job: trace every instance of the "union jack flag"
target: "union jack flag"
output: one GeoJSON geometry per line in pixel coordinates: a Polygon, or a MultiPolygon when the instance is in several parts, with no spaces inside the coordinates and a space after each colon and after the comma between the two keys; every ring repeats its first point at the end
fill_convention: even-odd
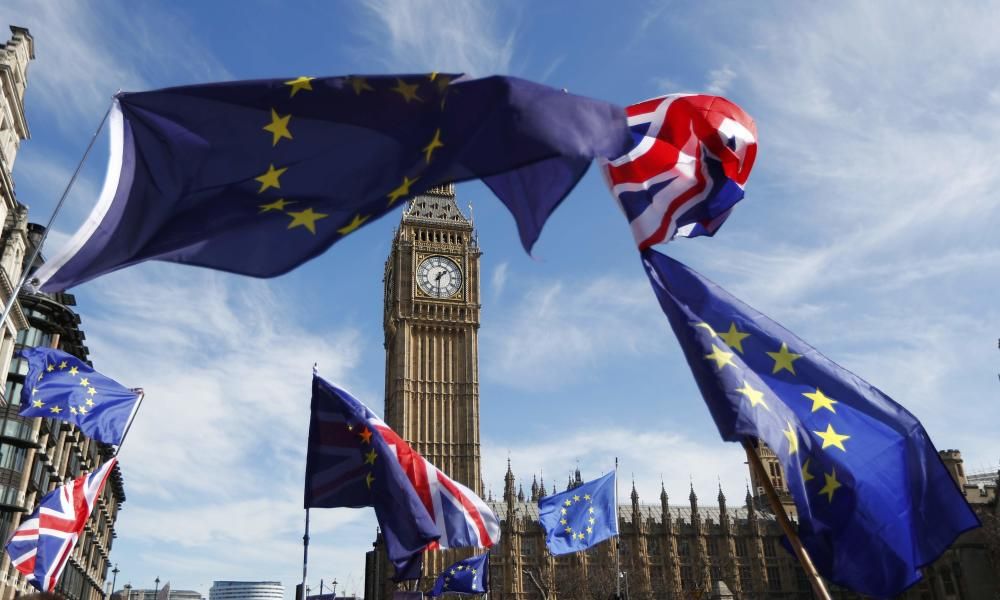
{"type": "Polygon", "coordinates": [[[626,155],[601,163],[607,183],[630,223],[634,238],[640,249],[670,241],[674,236],[691,237],[713,234],[728,217],[734,205],[743,198],[743,189],[756,155],[757,135],[755,123],[741,108],[725,99],[717,96],[676,94],[647,100],[627,107],[626,114],[635,145],[626,155]]]}
{"type": "Polygon", "coordinates": [[[48,592],[55,588],[70,555],[96,503],[97,498],[118,459],[112,458],[90,474],[85,474],[45,495],[36,509],[17,529],[6,546],[12,565],[25,576],[28,582],[38,590],[48,592]]]}
{"type": "Polygon", "coordinates": [[[423,457],[366,406],[344,391],[314,375],[312,410],[307,456],[305,495],[305,507],[356,507],[373,506],[386,539],[389,557],[399,569],[420,550],[463,547],[491,547],[500,539],[499,519],[473,491],[448,477],[423,457]]]}

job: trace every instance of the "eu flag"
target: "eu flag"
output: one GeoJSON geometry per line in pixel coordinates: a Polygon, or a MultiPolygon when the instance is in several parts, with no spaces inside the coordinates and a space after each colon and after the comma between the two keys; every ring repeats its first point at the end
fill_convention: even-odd
{"type": "Polygon", "coordinates": [[[434,522],[397,460],[394,452],[377,428],[370,426],[372,418],[378,419],[367,407],[348,393],[314,375],[305,480],[304,506],[328,508],[339,507],[374,507],[377,519],[386,541],[387,555],[400,571],[431,542],[440,537],[434,522]]]}
{"type": "Polygon", "coordinates": [[[895,596],[920,579],[919,568],[935,560],[963,532],[980,524],[954,483],[919,420],[876,388],[834,363],[787,330],[680,263],[650,249],[641,254],[656,295],[682,347],[701,392],[724,440],[731,441],[759,438],[780,458],[799,518],[799,534],[819,572],[831,581],[860,593],[880,597],[895,596]]]}
{"type": "Polygon", "coordinates": [[[489,576],[489,552],[461,560],[449,566],[438,576],[432,589],[426,595],[431,598],[447,593],[469,595],[476,595],[488,592],[489,576]]]}
{"type": "Polygon", "coordinates": [[[48,417],[72,422],[88,437],[109,444],[117,445],[121,443],[124,433],[141,397],[141,392],[127,388],[96,371],[87,363],[72,355],[53,348],[28,347],[20,350],[20,356],[28,361],[28,371],[21,394],[21,417],[48,417]]]}
{"type": "Polygon", "coordinates": [[[583,484],[565,492],[543,497],[538,500],[539,512],[539,521],[546,534],[546,544],[551,554],[558,555],[585,550],[608,538],[618,534],[617,507],[615,489],[615,471],[602,477],[583,484]]]}
{"type": "Polygon", "coordinates": [[[433,73],[424,75],[313,77],[206,84],[116,95],[110,115],[111,157],[103,191],[86,223],[61,255],[52,256],[37,272],[30,286],[47,290],[61,290],[132,264],[154,259],[195,265],[260,277],[277,276],[318,255],[334,243],[436,185],[481,178],[513,213],[524,248],[530,250],[548,217],[586,172],[593,158],[622,155],[630,144],[624,108],[511,77],[472,79],[433,73]]]}

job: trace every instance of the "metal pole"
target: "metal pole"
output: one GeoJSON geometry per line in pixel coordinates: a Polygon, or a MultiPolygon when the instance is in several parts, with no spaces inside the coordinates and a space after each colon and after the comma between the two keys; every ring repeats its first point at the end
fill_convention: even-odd
{"type": "Polygon", "coordinates": [[[94,133],[85,151],[64,190],[34,250],[23,271],[21,278],[5,304],[0,323],[5,323],[21,290],[30,277],[30,269],[39,255],[42,247],[54,221],[70,191],[101,130],[106,122],[114,103],[114,100],[104,115],[97,129],[94,133]]]}
{"type": "Polygon", "coordinates": [[[748,440],[744,439],[743,444],[752,468],[756,470],[758,478],[765,490],[774,513],[787,538],[812,585],[815,595],[822,600],[832,600],[830,595],[790,521],[779,499],[770,479],[758,455],[748,440]]]}
{"type": "Polygon", "coordinates": [[[120,571],[116,563],[115,565],[111,572],[113,573],[113,577],[111,593],[112,595],[114,592],[116,583],[116,579],[117,575],[120,571]]]}
{"type": "MultiPolygon", "coordinates": [[[[620,534],[615,536],[615,572],[616,594],[616,599],[621,599],[621,579],[622,575],[620,567],[620,534]]],[[[617,530],[620,526],[617,513],[618,507],[618,481],[617,477],[618,467],[618,458],[615,456],[615,525],[617,530]]]]}
{"type": "Polygon", "coordinates": [[[117,457],[122,447],[126,437],[129,432],[144,397],[144,392],[143,388],[134,388],[134,391],[138,393],[139,397],[126,425],[121,438],[113,456],[117,457]]]}
{"type": "Polygon", "coordinates": [[[303,538],[304,549],[303,554],[302,588],[303,600],[305,600],[308,596],[306,588],[307,569],[308,557],[309,533],[309,508],[306,508],[305,526],[305,530],[303,538]]]}

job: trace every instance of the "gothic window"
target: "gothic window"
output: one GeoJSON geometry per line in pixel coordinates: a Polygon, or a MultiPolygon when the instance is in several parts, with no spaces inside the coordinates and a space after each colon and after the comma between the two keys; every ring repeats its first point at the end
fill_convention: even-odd
{"type": "Polygon", "coordinates": [[[752,572],[751,567],[743,566],[739,568],[739,574],[741,587],[744,593],[751,591],[752,585],[752,572]]]}
{"type": "Polygon", "coordinates": [[[689,590],[693,588],[693,574],[691,566],[681,566],[681,581],[682,589],[689,590]]]}
{"type": "Polygon", "coordinates": [[[721,572],[721,568],[717,566],[711,566],[710,569],[710,574],[712,582],[720,581],[722,577],[721,572]]]}
{"type": "Polygon", "coordinates": [[[779,591],[782,589],[780,573],[780,569],[777,567],[767,567],[768,587],[770,591],[779,591]]]}
{"type": "Polygon", "coordinates": [[[773,538],[765,538],[763,541],[764,551],[764,555],[767,557],[775,557],[775,547],[773,538]]]}
{"type": "Polygon", "coordinates": [[[714,537],[708,537],[707,540],[707,551],[710,556],[717,556],[719,552],[719,548],[718,539],[714,537]]]}
{"type": "Polygon", "coordinates": [[[648,539],[648,552],[650,556],[658,556],[660,552],[660,540],[656,537],[648,539]]]}
{"type": "Polygon", "coordinates": [[[690,547],[688,539],[683,539],[679,543],[678,548],[679,556],[686,557],[690,556],[690,547]]]}
{"type": "Polygon", "coordinates": [[[527,556],[531,556],[535,555],[536,551],[536,546],[534,538],[523,538],[522,541],[522,554],[527,556]]]}
{"type": "Polygon", "coordinates": [[[736,538],[736,555],[741,558],[747,557],[748,553],[747,542],[745,538],[736,538]]]}

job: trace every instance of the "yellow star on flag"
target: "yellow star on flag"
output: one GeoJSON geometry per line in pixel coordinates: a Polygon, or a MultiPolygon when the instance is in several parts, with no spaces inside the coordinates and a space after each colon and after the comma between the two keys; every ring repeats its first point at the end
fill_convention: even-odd
{"type": "Polygon", "coordinates": [[[270,132],[273,138],[272,143],[272,147],[276,146],[280,139],[293,139],[288,127],[291,114],[283,116],[279,115],[272,107],[271,112],[271,122],[267,125],[263,127],[263,130],[270,132]]]}
{"type": "Polygon", "coordinates": [[[436,82],[439,92],[444,92],[450,84],[453,78],[444,75],[440,75],[435,72],[430,74],[429,79],[436,82]]]}
{"type": "Polygon", "coordinates": [[[280,198],[275,201],[271,203],[263,204],[259,205],[260,213],[272,211],[283,211],[286,206],[297,202],[293,201],[288,201],[283,198],[280,198]]]}
{"type": "Polygon", "coordinates": [[[798,451],[799,444],[797,434],[794,429],[791,423],[788,421],[788,429],[783,431],[784,434],[789,443],[789,455],[794,454],[798,451]]]}
{"type": "Polygon", "coordinates": [[[337,230],[341,235],[345,236],[351,233],[357,229],[370,218],[370,215],[362,215],[358,214],[353,217],[351,222],[337,230]]]}
{"type": "Polygon", "coordinates": [[[256,181],[260,182],[261,186],[257,193],[262,193],[271,187],[280,189],[280,177],[287,169],[287,167],[278,169],[275,169],[274,165],[270,164],[266,173],[254,178],[256,181]]]}
{"type": "Polygon", "coordinates": [[[831,412],[836,413],[833,405],[839,402],[828,397],[817,387],[816,391],[811,393],[803,393],[803,395],[813,401],[812,412],[815,412],[821,408],[825,408],[831,412]]]}
{"type": "Polygon", "coordinates": [[[92,387],[89,387],[87,391],[88,394],[92,396],[96,394],[97,392],[96,388],[92,387]]]}
{"type": "Polygon", "coordinates": [[[580,498],[580,496],[578,495],[574,495],[573,498],[574,502],[579,502],[580,498]]]}
{"type": "Polygon", "coordinates": [[[590,501],[591,501],[591,496],[589,494],[585,494],[584,497],[585,500],[590,501]]]}
{"type": "Polygon", "coordinates": [[[305,227],[309,232],[315,235],[316,231],[315,222],[329,216],[326,214],[316,212],[310,207],[302,211],[288,211],[288,215],[292,217],[292,220],[286,229],[290,229],[301,226],[305,227]]]}
{"type": "Polygon", "coordinates": [[[370,449],[368,453],[365,454],[365,464],[370,464],[374,465],[377,455],[376,451],[374,449],[370,449]]]}
{"type": "Polygon", "coordinates": [[[812,458],[808,458],[802,466],[801,471],[803,482],[807,482],[816,478],[808,471],[808,469],[812,458]]]}
{"type": "Polygon", "coordinates": [[[566,515],[567,514],[567,510],[565,508],[561,508],[560,511],[562,515],[566,515]]]}
{"type": "Polygon", "coordinates": [[[312,91],[311,81],[316,78],[313,77],[301,76],[296,79],[284,82],[287,85],[291,86],[290,97],[294,97],[300,90],[312,91]]]}
{"type": "Polygon", "coordinates": [[[772,374],[776,374],[782,370],[787,370],[793,374],[795,373],[793,362],[801,357],[801,355],[790,352],[786,343],[782,342],[780,349],[776,352],[766,352],[775,362],[773,367],[772,374]]]}
{"type": "Polygon", "coordinates": [[[718,335],[727,345],[735,349],[742,354],[743,353],[742,342],[745,338],[749,337],[750,333],[741,332],[737,330],[735,323],[731,323],[729,331],[718,335]]]}
{"type": "Polygon", "coordinates": [[[824,473],[825,484],[818,494],[827,495],[828,501],[832,503],[833,496],[835,491],[843,485],[837,481],[836,476],[835,467],[830,474],[824,473]]]}
{"type": "Polygon", "coordinates": [[[572,534],[573,530],[572,531],[572,527],[567,526],[565,529],[565,532],[570,533],[572,534]]]}
{"type": "Polygon", "coordinates": [[[843,444],[843,441],[850,439],[851,436],[839,434],[832,428],[832,424],[828,424],[827,430],[824,432],[814,431],[815,434],[820,437],[823,441],[821,448],[825,449],[831,446],[834,446],[846,452],[846,449],[843,444]]]}
{"type": "Polygon", "coordinates": [[[560,519],[560,524],[565,525],[567,524],[567,520],[564,518],[562,519],[560,519]]]}
{"type": "Polygon", "coordinates": [[[44,403],[43,402],[39,400],[35,400],[34,402],[33,400],[33,406],[39,408],[44,407],[44,403]]]}
{"type": "Polygon", "coordinates": [[[404,175],[402,183],[388,194],[388,200],[389,198],[388,206],[392,206],[394,202],[410,194],[410,186],[416,182],[420,177],[414,177],[412,180],[404,175]]]}
{"type": "Polygon", "coordinates": [[[564,503],[565,506],[570,506],[572,503],[568,498],[564,503]]]}
{"type": "Polygon", "coordinates": [[[93,400],[88,398],[85,403],[86,403],[87,406],[91,407],[95,405],[94,401],[93,400]]]}
{"type": "Polygon", "coordinates": [[[38,391],[37,387],[33,387],[32,390],[32,395],[36,395],[38,391]]]}
{"type": "Polygon", "coordinates": [[[412,100],[420,102],[423,100],[417,95],[418,84],[407,84],[401,79],[397,77],[397,85],[390,90],[400,94],[402,96],[406,103],[408,103],[412,100]]]}
{"type": "Polygon", "coordinates": [[[588,534],[591,534],[593,530],[593,528],[588,526],[586,530],[588,534]]]}
{"type": "Polygon", "coordinates": [[[47,364],[46,370],[47,372],[51,372],[55,369],[54,365],[49,364],[48,366],[47,364]]]}
{"type": "Polygon", "coordinates": [[[366,475],[365,480],[366,484],[369,489],[371,489],[372,483],[373,483],[375,479],[374,475],[370,472],[366,475]]]}
{"type": "Polygon", "coordinates": [[[592,525],[596,523],[596,519],[592,517],[588,519],[588,522],[592,525]]]}
{"type": "Polygon", "coordinates": [[[374,88],[368,83],[366,78],[355,76],[350,76],[348,79],[356,95],[360,95],[364,91],[374,91],[374,88]]]}
{"type": "Polygon", "coordinates": [[[82,378],[79,382],[81,386],[87,387],[91,384],[90,383],[88,378],[82,378]]]}
{"type": "Polygon", "coordinates": [[[68,365],[66,361],[62,361],[59,365],[59,369],[62,370],[66,368],[67,368],[68,365]]]}
{"type": "Polygon", "coordinates": [[[77,414],[77,408],[75,407],[70,407],[70,410],[71,414],[77,414]]]}
{"type": "Polygon", "coordinates": [[[745,379],[742,387],[734,390],[746,396],[751,403],[751,407],[754,407],[761,404],[765,410],[770,410],[764,399],[764,394],[762,391],[754,389],[745,379]]]}
{"type": "Polygon", "coordinates": [[[435,132],[433,138],[429,144],[422,149],[425,154],[425,160],[427,164],[430,164],[434,150],[438,148],[444,147],[444,145],[441,141],[441,130],[439,127],[435,132]]]}
{"type": "Polygon", "coordinates": [[[88,413],[87,412],[86,408],[83,407],[79,407],[78,409],[79,413],[84,415],[88,413]]]}
{"type": "Polygon", "coordinates": [[[717,370],[721,370],[726,365],[737,367],[732,361],[734,355],[733,353],[724,351],[714,344],[712,344],[713,352],[705,356],[706,359],[714,361],[716,364],[717,370]]]}
{"type": "Polygon", "coordinates": [[[594,513],[594,509],[593,507],[589,507],[588,510],[589,513],[594,513]]]}
{"type": "Polygon", "coordinates": [[[75,366],[74,366],[69,369],[69,374],[72,376],[76,376],[78,373],[78,368],[75,366]]]}
{"type": "Polygon", "coordinates": [[[584,539],[584,532],[583,534],[582,532],[577,535],[578,539],[584,539]]]}
{"type": "Polygon", "coordinates": [[[61,412],[61,408],[57,406],[53,406],[55,407],[50,408],[50,412],[56,414],[57,414],[61,412]]]}

